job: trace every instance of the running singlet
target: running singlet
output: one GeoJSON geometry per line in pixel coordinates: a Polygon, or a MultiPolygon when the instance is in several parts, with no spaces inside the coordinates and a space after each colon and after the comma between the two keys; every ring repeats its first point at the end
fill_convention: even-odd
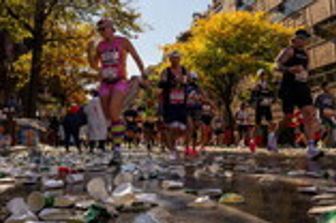
{"type": "Polygon", "coordinates": [[[265,107],[270,107],[272,103],[273,100],[272,93],[269,87],[267,82],[265,81],[261,82],[260,82],[258,86],[257,96],[258,100],[257,99],[258,106],[265,107]]]}
{"type": "Polygon", "coordinates": [[[103,79],[103,81],[112,83],[124,78],[126,78],[126,73],[123,67],[123,62],[122,43],[122,39],[118,37],[117,37],[111,42],[105,41],[101,41],[98,45],[98,52],[100,56],[101,60],[102,67],[100,72],[103,79]]]}
{"type": "Polygon", "coordinates": [[[171,89],[169,96],[170,104],[183,104],[185,101],[185,92],[184,88],[175,88],[171,89]]]}
{"type": "Polygon", "coordinates": [[[300,65],[305,69],[303,72],[296,74],[291,73],[289,72],[285,72],[283,77],[284,81],[291,81],[295,80],[301,82],[307,82],[309,74],[307,71],[309,62],[307,53],[302,49],[293,48],[294,52],[294,54],[284,65],[288,67],[300,66],[300,65]]]}

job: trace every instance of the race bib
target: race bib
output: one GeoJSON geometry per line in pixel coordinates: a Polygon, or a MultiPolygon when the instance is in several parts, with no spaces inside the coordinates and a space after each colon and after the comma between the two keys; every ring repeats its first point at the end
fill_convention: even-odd
{"type": "Polygon", "coordinates": [[[297,81],[303,82],[307,82],[309,74],[307,71],[302,71],[302,72],[295,74],[295,77],[297,81]]]}
{"type": "Polygon", "coordinates": [[[102,53],[101,58],[102,61],[104,65],[114,65],[119,63],[119,55],[118,51],[114,50],[112,51],[107,51],[102,53]]]}
{"type": "Polygon", "coordinates": [[[102,77],[104,80],[113,81],[118,79],[118,72],[117,68],[113,67],[105,67],[107,68],[103,68],[101,72],[102,77]]]}
{"type": "Polygon", "coordinates": [[[170,103],[173,104],[182,104],[184,103],[185,95],[184,90],[182,89],[172,89],[172,91],[170,93],[170,103]]]}
{"type": "Polygon", "coordinates": [[[268,98],[265,98],[261,100],[260,105],[263,106],[270,106],[272,102],[272,99],[268,98]]]}

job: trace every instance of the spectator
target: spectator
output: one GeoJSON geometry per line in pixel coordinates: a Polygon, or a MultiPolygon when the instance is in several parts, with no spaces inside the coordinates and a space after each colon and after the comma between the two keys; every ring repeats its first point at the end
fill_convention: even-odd
{"type": "Polygon", "coordinates": [[[79,131],[82,124],[80,118],[78,114],[80,111],[80,107],[75,105],[71,107],[65,116],[62,123],[64,129],[65,141],[65,147],[68,152],[69,150],[70,142],[71,138],[73,139],[76,146],[79,152],[81,152],[81,145],[79,137],[79,131]]]}
{"type": "Polygon", "coordinates": [[[331,91],[331,89],[328,83],[324,82],[321,87],[322,87],[323,93],[322,93],[316,98],[315,103],[316,108],[319,110],[319,115],[323,125],[325,126],[327,132],[328,138],[331,138],[332,142],[329,143],[333,146],[335,146],[336,144],[336,110],[335,112],[336,106],[336,100],[331,91]]]}
{"type": "Polygon", "coordinates": [[[97,145],[98,143],[98,148],[104,151],[105,149],[105,145],[107,138],[107,130],[108,126],[107,125],[107,121],[103,112],[100,98],[98,96],[98,92],[94,91],[91,92],[93,98],[84,108],[84,112],[87,116],[87,130],[89,142],[90,152],[93,152],[94,149],[97,145]]]}

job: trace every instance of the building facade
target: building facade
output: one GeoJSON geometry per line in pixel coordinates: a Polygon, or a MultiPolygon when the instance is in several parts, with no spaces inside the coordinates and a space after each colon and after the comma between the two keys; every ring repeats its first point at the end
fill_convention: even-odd
{"type": "Polygon", "coordinates": [[[256,11],[264,11],[269,13],[271,22],[280,22],[289,27],[304,27],[314,34],[311,42],[308,47],[308,52],[311,59],[310,64],[310,68],[313,75],[311,77],[311,85],[316,86],[325,81],[333,82],[336,86],[336,0],[213,0],[212,6],[209,7],[208,13],[225,12],[241,10],[256,11]]]}

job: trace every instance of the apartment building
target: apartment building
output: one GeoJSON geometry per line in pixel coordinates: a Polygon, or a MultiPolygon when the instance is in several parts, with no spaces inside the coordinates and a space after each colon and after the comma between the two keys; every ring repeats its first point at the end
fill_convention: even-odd
{"type": "Polygon", "coordinates": [[[336,84],[336,0],[213,0],[213,4],[209,7],[208,14],[212,13],[242,10],[257,11],[265,11],[269,13],[271,22],[280,22],[289,27],[304,27],[309,30],[315,35],[308,47],[308,51],[311,59],[310,66],[312,74],[311,82],[313,86],[319,85],[323,81],[328,81],[336,84]]]}

